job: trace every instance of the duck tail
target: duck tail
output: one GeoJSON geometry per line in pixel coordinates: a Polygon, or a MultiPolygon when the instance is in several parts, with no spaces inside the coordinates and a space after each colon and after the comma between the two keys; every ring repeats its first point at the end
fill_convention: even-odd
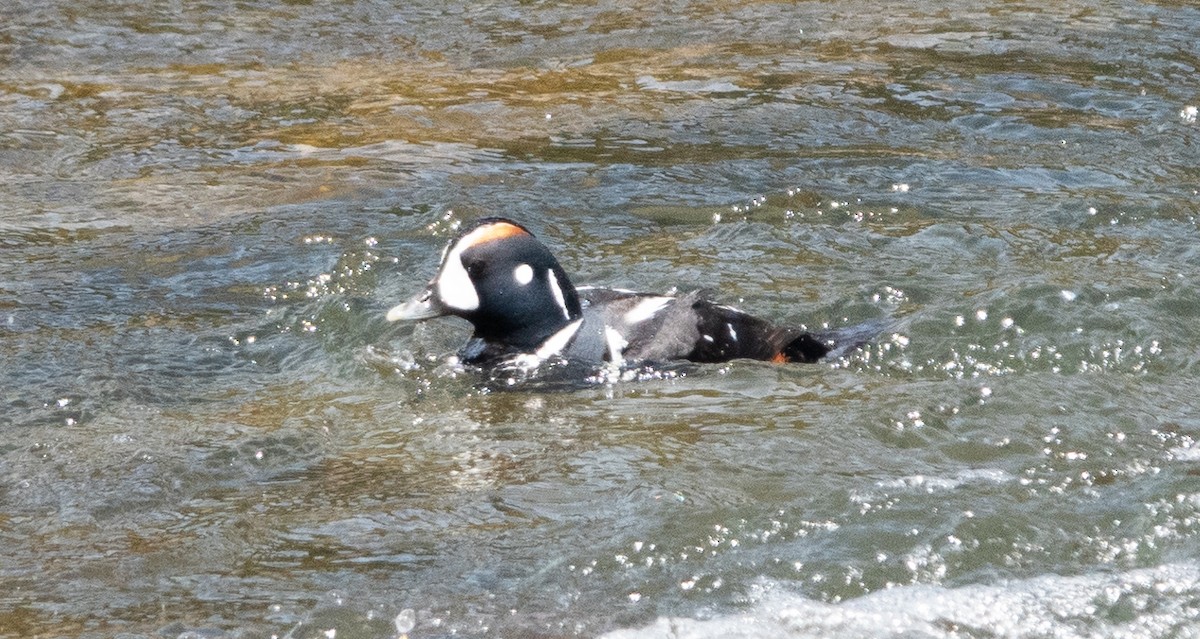
{"type": "Polygon", "coordinates": [[[793,339],[782,348],[774,361],[789,362],[813,362],[826,358],[838,358],[873,341],[895,324],[892,318],[881,318],[858,324],[816,333],[805,333],[793,339]]]}

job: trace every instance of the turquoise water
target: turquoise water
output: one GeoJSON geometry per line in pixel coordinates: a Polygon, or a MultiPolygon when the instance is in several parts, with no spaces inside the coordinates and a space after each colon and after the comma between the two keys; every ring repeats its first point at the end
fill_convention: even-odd
{"type": "Polygon", "coordinates": [[[1200,152],[1200,10],[1184,2],[1020,2],[674,2],[627,5],[596,3],[9,3],[0,20],[0,636],[157,637],[593,637],[1197,637],[1200,618],[1200,436],[1196,394],[1200,356],[1200,152]],[[552,247],[577,282],[656,291],[714,288],[721,299],[782,323],[841,326],[890,316],[897,323],[874,344],[837,362],[789,367],[747,362],[687,368],[573,388],[487,379],[446,363],[469,330],[456,320],[389,326],[382,314],[426,282],[456,224],[487,213],[519,218],[552,247]]]}

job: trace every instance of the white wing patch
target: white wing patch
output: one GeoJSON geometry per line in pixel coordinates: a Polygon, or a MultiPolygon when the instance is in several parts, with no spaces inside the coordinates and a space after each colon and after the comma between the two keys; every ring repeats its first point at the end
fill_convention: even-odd
{"type": "Polygon", "coordinates": [[[629,344],[617,330],[606,324],[604,330],[609,353],[609,360],[611,364],[619,366],[623,361],[623,350],[629,344]]]}
{"type": "Polygon", "coordinates": [[[624,314],[623,319],[627,324],[632,325],[645,321],[651,318],[665,307],[669,303],[675,299],[671,297],[646,297],[635,306],[624,314]]]}
{"type": "Polygon", "coordinates": [[[548,270],[548,277],[552,293],[563,314],[565,319],[570,319],[570,312],[566,304],[565,298],[560,284],[556,275],[552,269],[548,270]]]}
{"type": "Polygon", "coordinates": [[[524,286],[530,283],[533,279],[534,275],[533,268],[528,264],[522,263],[515,267],[513,272],[513,276],[518,285],[524,286]]]}
{"type": "Polygon", "coordinates": [[[731,323],[726,323],[726,327],[728,331],[729,335],[732,340],[736,342],[738,338],[737,333],[731,323]]]}
{"type": "Polygon", "coordinates": [[[601,287],[593,285],[581,285],[576,287],[576,291],[605,290],[617,293],[634,295],[638,295],[641,293],[629,289],[608,287],[601,287]]]}

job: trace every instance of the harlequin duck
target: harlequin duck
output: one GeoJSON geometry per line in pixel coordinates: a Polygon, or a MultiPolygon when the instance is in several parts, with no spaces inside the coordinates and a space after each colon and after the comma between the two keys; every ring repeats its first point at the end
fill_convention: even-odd
{"type": "Polygon", "coordinates": [[[676,295],[647,294],[623,290],[574,286],[552,252],[525,227],[504,217],[485,217],[466,225],[443,251],[438,272],[424,291],[387,312],[387,320],[420,320],[447,315],[459,316],[473,324],[474,334],[458,355],[464,363],[484,366],[510,362],[537,363],[556,356],[575,361],[617,364],[687,360],[694,362],[722,362],[738,358],[788,362],[816,362],[836,348],[844,350],[837,335],[818,336],[796,328],[780,327],[736,309],[712,301],[699,292],[676,295]]]}

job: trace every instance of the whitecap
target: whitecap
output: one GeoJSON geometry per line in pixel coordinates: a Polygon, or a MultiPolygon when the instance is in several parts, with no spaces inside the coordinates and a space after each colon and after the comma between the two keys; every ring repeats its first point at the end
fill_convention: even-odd
{"type": "Polygon", "coordinates": [[[608,632],[603,639],[728,639],[732,638],[787,639],[842,637],[892,637],[953,638],[967,636],[1086,638],[1093,637],[1194,636],[1194,603],[1200,595],[1200,564],[1182,563],[1116,573],[1107,572],[1076,576],[1051,575],[950,588],[937,585],[916,585],[896,587],[838,603],[816,601],[788,591],[778,582],[763,583],[760,597],[742,612],[703,620],[661,617],[646,627],[608,632]]]}

